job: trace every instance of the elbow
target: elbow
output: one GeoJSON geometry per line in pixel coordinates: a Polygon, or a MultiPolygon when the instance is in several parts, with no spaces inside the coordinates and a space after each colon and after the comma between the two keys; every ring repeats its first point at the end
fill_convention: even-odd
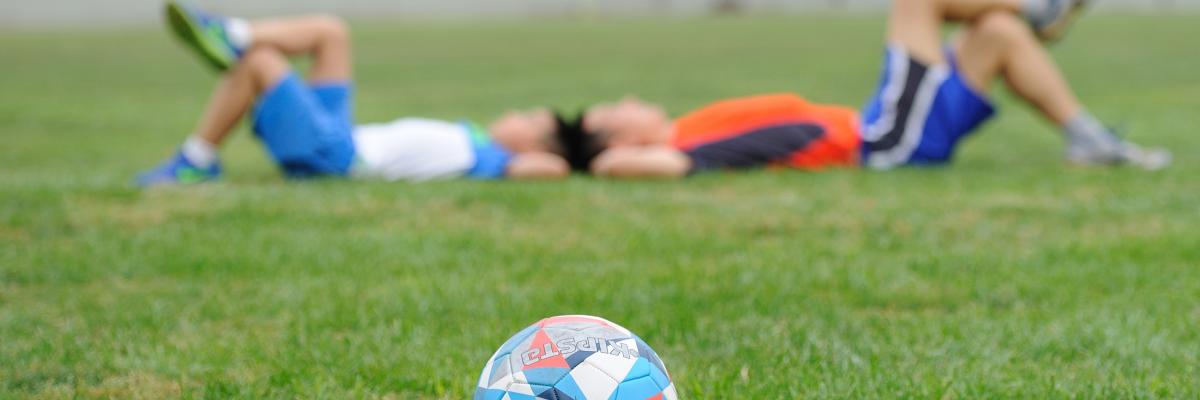
{"type": "Polygon", "coordinates": [[[518,180],[551,180],[564,179],[569,177],[571,173],[570,167],[565,160],[558,156],[546,153],[525,153],[517,156],[511,161],[506,171],[506,176],[511,179],[518,180]]]}
{"type": "Polygon", "coordinates": [[[627,148],[629,149],[611,149],[600,156],[592,164],[591,171],[596,177],[612,179],[677,179],[685,177],[691,167],[691,160],[684,154],[672,149],[657,148],[645,149],[627,148]]]}

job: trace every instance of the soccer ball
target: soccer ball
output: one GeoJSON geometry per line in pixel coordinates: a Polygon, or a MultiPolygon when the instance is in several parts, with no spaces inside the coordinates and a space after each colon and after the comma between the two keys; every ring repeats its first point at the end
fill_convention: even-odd
{"type": "Polygon", "coordinates": [[[479,400],[677,400],[676,391],[667,371],[657,354],[640,338],[621,326],[601,318],[588,316],[560,316],[543,320],[523,330],[508,340],[489,360],[482,372],[474,399],[479,400]]]}

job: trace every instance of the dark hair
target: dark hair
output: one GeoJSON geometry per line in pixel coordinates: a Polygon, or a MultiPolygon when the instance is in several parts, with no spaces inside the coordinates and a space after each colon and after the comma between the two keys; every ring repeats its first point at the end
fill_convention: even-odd
{"type": "Polygon", "coordinates": [[[556,128],[556,139],[564,157],[570,166],[572,170],[586,172],[590,170],[590,165],[595,158],[607,148],[604,140],[604,136],[593,132],[586,131],[583,125],[583,113],[569,116],[561,112],[555,112],[556,128]]]}

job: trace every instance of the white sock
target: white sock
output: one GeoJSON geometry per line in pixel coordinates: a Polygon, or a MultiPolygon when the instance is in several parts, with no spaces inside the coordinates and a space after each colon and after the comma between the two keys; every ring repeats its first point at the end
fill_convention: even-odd
{"type": "Polygon", "coordinates": [[[1101,122],[1089,113],[1085,111],[1082,111],[1066,122],[1062,127],[1063,131],[1068,138],[1077,141],[1081,141],[1097,143],[1120,143],[1120,139],[1116,136],[1101,122]]]}
{"type": "Polygon", "coordinates": [[[188,138],[184,143],[181,148],[184,157],[191,163],[197,167],[202,168],[209,168],[216,164],[218,160],[218,149],[212,144],[200,138],[192,136],[188,138]]]}
{"type": "Polygon", "coordinates": [[[250,24],[247,20],[238,18],[227,18],[224,23],[226,34],[232,45],[236,47],[239,51],[243,51],[252,45],[253,37],[252,30],[250,24]]]}

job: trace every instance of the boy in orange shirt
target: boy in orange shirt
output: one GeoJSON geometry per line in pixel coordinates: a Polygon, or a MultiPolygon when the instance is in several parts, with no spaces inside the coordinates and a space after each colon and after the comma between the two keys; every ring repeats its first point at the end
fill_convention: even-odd
{"type": "Polygon", "coordinates": [[[1009,88],[1061,129],[1067,142],[1066,159],[1073,164],[1092,166],[1130,165],[1151,170],[1167,167],[1172,157],[1165,150],[1145,150],[1118,137],[1085,110],[1040,42],[1059,39],[1083,5],[1083,0],[894,0],[888,28],[884,70],[880,87],[861,114],[846,107],[813,104],[795,95],[770,95],[722,101],[672,121],[660,107],[634,98],[591,107],[581,119],[579,140],[569,162],[604,177],[623,178],[681,177],[695,172],[775,166],[808,169],[861,165],[879,170],[915,165],[943,165],[950,162],[959,142],[996,113],[986,94],[999,76],[1009,88]],[[941,27],[948,22],[964,22],[965,30],[950,46],[942,44],[941,27]]]}

